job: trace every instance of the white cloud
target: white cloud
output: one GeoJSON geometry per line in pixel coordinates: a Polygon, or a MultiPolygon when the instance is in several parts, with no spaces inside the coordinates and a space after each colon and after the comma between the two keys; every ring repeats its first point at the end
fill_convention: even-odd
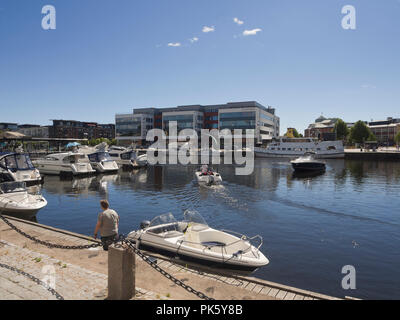
{"type": "Polygon", "coordinates": [[[257,33],[262,31],[262,29],[258,28],[251,30],[245,30],[243,33],[244,36],[256,35],[257,33]]]}
{"type": "Polygon", "coordinates": [[[215,31],[215,27],[213,25],[212,27],[204,26],[202,30],[202,32],[206,33],[213,32],[215,31]]]}
{"type": "Polygon", "coordinates": [[[192,43],[196,43],[195,42],[199,41],[199,38],[195,37],[192,38],[188,40],[192,43]]]}
{"type": "Polygon", "coordinates": [[[241,25],[245,24],[244,23],[244,22],[235,17],[233,20],[236,24],[241,25]]]}
{"type": "Polygon", "coordinates": [[[361,87],[365,89],[376,89],[376,86],[375,85],[367,84],[363,84],[361,87]]]}
{"type": "Polygon", "coordinates": [[[182,44],[178,42],[176,43],[168,43],[168,46],[171,47],[180,47],[181,45],[182,44]]]}

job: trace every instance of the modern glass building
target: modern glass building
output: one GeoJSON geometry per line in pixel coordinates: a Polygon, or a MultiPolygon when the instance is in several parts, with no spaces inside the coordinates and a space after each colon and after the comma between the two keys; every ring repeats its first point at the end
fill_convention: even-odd
{"type": "Polygon", "coordinates": [[[154,108],[134,109],[132,114],[116,114],[116,137],[120,142],[128,140],[132,142],[141,143],[145,143],[147,133],[149,129],[156,128],[163,129],[170,139],[175,138],[169,135],[170,121],[176,121],[178,132],[184,129],[193,129],[197,131],[200,138],[200,133],[201,129],[228,129],[234,132],[234,129],[241,130],[244,134],[246,129],[252,129],[255,133],[255,144],[258,145],[266,144],[274,138],[279,136],[280,127],[279,118],[275,114],[275,109],[271,107],[265,107],[254,101],[247,102],[233,102],[225,104],[213,105],[194,105],[180,106],[172,108],[154,108]]]}

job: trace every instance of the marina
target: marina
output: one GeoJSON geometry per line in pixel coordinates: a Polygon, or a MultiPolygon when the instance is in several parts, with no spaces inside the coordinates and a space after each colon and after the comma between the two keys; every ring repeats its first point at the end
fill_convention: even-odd
{"type": "Polygon", "coordinates": [[[283,159],[256,159],[254,172],[249,176],[235,176],[235,165],[220,165],[214,167],[224,178],[222,184],[213,186],[199,185],[194,175],[198,167],[193,165],[185,166],[176,165],[152,166],[138,170],[120,170],[117,174],[97,175],[80,178],[66,178],[46,175],[43,187],[37,186],[48,202],[47,206],[31,219],[42,224],[91,236],[97,217],[99,200],[106,198],[121,217],[120,232],[127,235],[133,230],[139,230],[141,222],[157,215],[171,212],[178,220],[187,209],[198,211],[213,228],[230,230],[251,235],[259,235],[265,240],[260,250],[270,261],[269,265],[259,268],[252,276],[260,279],[337,297],[351,296],[364,299],[389,299],[398,292],[397,247],[399,243],[398,232],[400,221],[397,214],[400,173],[400,164],[396,162],[355,161],[339,159],[325,159],[327,167],[325,174],[298,175],[294,173],[289,160],[283,159]],[[341,288],[341,267],[351,264],[357,267],[358,288],[349,292],[341,288]],[[386,272],[380,273],[384,265],[386,272]]]}
{"type": "Polygon", "coordinates": [[[204,319],[216,317],[252,319],[269,314],[270,300],[400,300],[400,127],[398,82],[400,45],[394,32],[400,28],[400,0],[382,1],[283,1],[120,1],[117,6],[109,1],[23,1],[1,0],[2,38],[0,89],[0,283],[0,300],[157,300],[154,305],[132,303],[150,319],[155,315],[204,319]],[[192,302],[178,300],[199,300],[197,310],[187,306],[192,302]]]}

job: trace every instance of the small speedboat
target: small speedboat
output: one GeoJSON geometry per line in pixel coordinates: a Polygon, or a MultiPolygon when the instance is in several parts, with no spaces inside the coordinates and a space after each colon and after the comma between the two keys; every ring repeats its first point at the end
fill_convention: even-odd
{"type": "Polygon", "coordinates": [[[178,257],[185,261],[190,261],[210,267],[223,268],[230,270],[253,271],[260,267],[267,265],[269,261],[260,250],[263,242],[262,238],[258,236],[251,238],[229,231],[221,231],[213,229],[207,225],[202,216],[197,211],[186,211],[184,214],[184,221],[178,222],[171,213],[162,215],[155,218],[150,222],[146,221],[141,223],[141,230],[130,232],[127,239],[135,243],[137,248],[148,251],[159,253],[167,256],[178,257]],[[258,246],[253,246],[252,241],[258,241],[258,246]]]}
{"type": "Polygon", "coordinates": [[[8,152],[4,153],[0,153],[0,182],[25,182],[28,184],[38,184],[42,182],[42,178],[38,169],[35,168],[28,154],[20,152],[8,152]]]}
{"type": "Polygon", "coordinates": [[[315,159],[315,153],[311,152],[306,152],[304,155],[295,160],[291,161],[291,164],[293,168],[296,172],[305,171],[309,172],[310,171],[325,171],[326,167],[325,163],[321,161],[315,159]]]}
{"type": "Polygon", "coordinates": [[[113,160],[111,158],[108,152],[104,151],[98,151],[96,152],[88,155],[91,164],[94,169],[99,172],[102,173],[116,172],[119,168],[117,163],[113,160]]]}
{"type": "Polygon", "coordinates": [[[207,166],[204,166],[195,172],[196,180],[197,178],[198,183],[203,184],[211,185],[214,184],[218,184],[222,183],[222,178],[220,174],[216,172],[212,169],[207,166]]]}
{"type": "Polygon", "coordinates": [[[0,184],[0,212],[16,214],[36,214],[39,210],[43,208],[47,205],[47,201],[42,195],[38,194],[32,194],[28,193],[25,182],[6,182],[0,184]]]}

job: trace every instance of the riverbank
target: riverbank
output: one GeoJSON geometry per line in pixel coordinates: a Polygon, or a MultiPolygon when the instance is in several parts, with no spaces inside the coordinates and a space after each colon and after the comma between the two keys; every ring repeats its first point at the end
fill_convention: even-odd
{"type": "MultiPolygon", "coordinates": [[[[42,280],[52,274],[55,278],[55,289],[63,298],[73,300],[99,300],[107,298],[107,283],[108,257],[106,252],[99,248],[82,250],[51,249],[40,245],[28,239],[17,233],[0,220],[0,263],[18,269],[35,278],[42,280]]],[[[336,298],[251,277],[232,277],[202,272],[172,263],[157,256],[158,265],[165,270],[183,282],[213,298],[219,300],[330,300],[336,298]]],[[[192,300],[197,298],[161,275],[139,258],[136,258],[136,299],[143,300],[159,300],[163,299],[182,300],[192,300]]],[[[53,294],[27,277],[9,269],[0,267],[0,300],[12,299],[33,300],[46,300],[57,299],[53,294]]],[[[82,235],[14,218],[8,218],[10,222],[28,234],[44,241],[65,245],[85,245],[93,243],[93,239],[82,235]]]]}

